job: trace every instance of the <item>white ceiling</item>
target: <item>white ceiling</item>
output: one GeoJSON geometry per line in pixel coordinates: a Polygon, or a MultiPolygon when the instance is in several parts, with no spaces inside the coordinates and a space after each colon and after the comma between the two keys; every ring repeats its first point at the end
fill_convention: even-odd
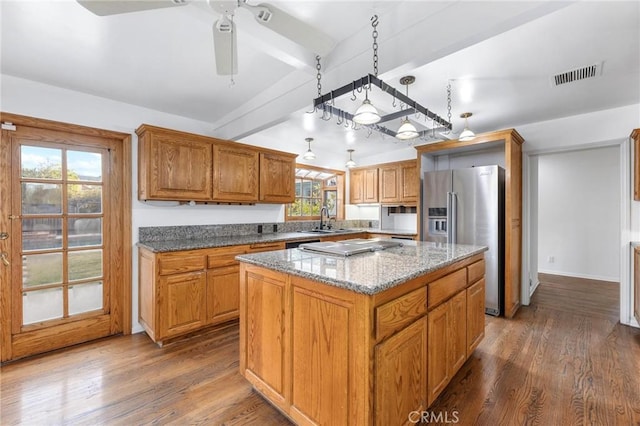
{"type": "MultiPolygon", "coordinates": [[[[640,103],[640,2],[472,1],[297,1],[272,1],[271,3],[330,35],[336,47],[322,59],[322,90],[323,94],[373,72],[370,17],[379,14],[379,77],[396,89],[404,90],[397,80],[404,75],[416,75],[416,81],[409,89],[409,96],[441,116],[447,117],[446,84],[452,81],[452,118],[455,133],[462,129],[461,112],[474,112],[469,122],[475,132],[484,132],[599,110],[640,103]],[[555,87],[551,83],[551,75],[602,62],[602,76],[555,87]]],[[[2,73],[134,104],[211,123],[211,135],[302,153],[306,150],[305,137],[314,137],[312,147],[319,156],[314,163],[327,166],[346,159],[346,148],[354,148],[356,157],[378,154],[408,146],[392,138],[350,129],[320,120],[319,115],[307,114],[317,94],[314,53],[260,26],[246,10],[238,10],[234,19],[238,34],[238,74],[233,78],[216,75],[211,26],[218,17],[204,1],[194,1],[185,6],[103,17],[95,16],[74,1],[0,1],[1,24],[1,69],[2,73]]],[[[392,110],[391,101],[381,100],[381,109],[392,110]]]]}

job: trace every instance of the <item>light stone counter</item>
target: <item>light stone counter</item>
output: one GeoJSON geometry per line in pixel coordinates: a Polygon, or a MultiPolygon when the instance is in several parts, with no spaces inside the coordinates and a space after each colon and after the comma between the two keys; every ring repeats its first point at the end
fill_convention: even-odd
{"type": "Polygon", "coordinates": [[[368,295],[372,295],[463,259],[486,251],[487,247],[479,246],[411,241],[405,241],[402,246],[374,252],[344,257],[314,253],[298,249],[291,249],[236,256],[239,261],[286,273],[299,276],[368,295]]]}

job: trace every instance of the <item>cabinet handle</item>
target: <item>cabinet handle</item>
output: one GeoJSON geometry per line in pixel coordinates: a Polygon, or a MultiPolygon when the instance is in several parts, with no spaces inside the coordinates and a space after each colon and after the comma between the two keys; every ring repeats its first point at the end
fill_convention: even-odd
{"type": "Polygon", "coordinates": [[[8,256],[6,252],[2,252],[1,254],[0,252],[0,258],[2,262],[5,266],[9,266],[10,264],[9,259],[8,261],[8,256]]]}

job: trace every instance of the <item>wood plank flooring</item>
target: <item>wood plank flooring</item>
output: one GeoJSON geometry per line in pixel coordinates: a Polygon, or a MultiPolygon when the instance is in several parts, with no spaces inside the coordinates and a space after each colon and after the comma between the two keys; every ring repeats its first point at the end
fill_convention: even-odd
{"type": "MultiPolygon", "coordinates": [[[[617,323],[617,297],[612,305],[607,295],[618,288],[610,283],[597,283],[587,291],[574,291],[582,282],[545,277],[533,298],[531,306],[521,308],[514,320],[487,317],[486,337],[425,416],[433,424],[456,421],[463,425],[640,425],[640,330],[617,323]]],[[[109,338],[4,365],[0,369],[0,425],[25,424],[106,424],[287,425],[287,419],[262,399],[238,373],[238,325],[233,323],[221,329],[211,331],[159,348],[144,334],[109,338]]]]}

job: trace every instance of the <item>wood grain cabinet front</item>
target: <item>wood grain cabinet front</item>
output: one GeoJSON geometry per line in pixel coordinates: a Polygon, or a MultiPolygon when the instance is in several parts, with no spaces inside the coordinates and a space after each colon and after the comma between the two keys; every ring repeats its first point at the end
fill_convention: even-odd
{"type": "Polygon", "coordinates": [[[640,323],[640,247],[634,247],[634,280],[633,278],[634,285],[634,306],[633,311],[637,322],[640,323]]]}
{"type": "Polygon", "coordinates": [[[254,202],[258,201],[259,175],[258,176],[259,164],[259,157],[258,152],[253,149],[235,145],[225,144],[214,144],[213,149],[213,174],[214,178],[213,191],[213,199],[221,201],[239,201],[254,202]]]}
{"type": "Polygon", "coordinates": [[[206,137],[146,125],[142,125],[135,131],[138,135],[139,185],[139,199],[146,200],[187,200],[206,201],[212,199],[212,145],[206,137]]]}
{"type": "Polygon", "coordinates": [[[295,155],[282,153],[262,152],[260,155],[260,185],[259,198],[260,202],[273,203],[291,203],[295,201],[295,155]]]}

